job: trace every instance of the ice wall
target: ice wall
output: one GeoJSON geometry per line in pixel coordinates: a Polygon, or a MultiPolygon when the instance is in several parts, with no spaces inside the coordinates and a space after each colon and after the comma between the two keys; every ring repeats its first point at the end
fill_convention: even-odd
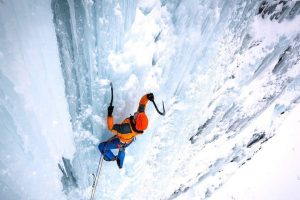
{"type": "Polygon", "coordinates": [[[61,174],[56,164],[61,161],[62,155],[71,159],[75,151],[70,120],[70,116],[64,90],[64,84],[59,61],[59,57],[54,27],[52,21],[53,17],[49,1],[0,1],[0,135],[1,139],[0,146],[0,198],[9,200],[24,199],[65,199],[60,180],[61,174]]]}
{"type": "Polygon", "coordinates": [[[299,101],[299,2],[221,1],[163,1],[159,3],[141,2],[138,6],[136,18],[122,52],[114,52],[110,57],[117,58],[111,63],[114,73],[134,73],[140,66],[149,74],[138,74],[134,82],[151,88],[158,94],[167,100],[167,116],[161,119],[150,109],[153,126],[147,133],[128,150],[125,170],[120,174],[115,175],[114,165],[108,164],[103,168],[109,173],[103,175],[99,195],[106,199],[193,199],[204,199],[210,197],[216,189],[222,185],[232,173],[247,162],[260,149],[262,144],[275,135],[278,127],[285,116],[299,101]],[[133,59],[137,64],[127,68],[118,68],[118,64],[132,64],[126,59],[132,55],[140,55],[138,51],[141,42],[147,55],[152,55],[152,59],[145,58],[149,65],[145,65],[137,59],[133,59]],[[138,36],[145,31],[139,27],[153,27],[145,32],[152,36],[152,40],[145,35],[142,42],[138,36]],[[119,186],[116,192],[115,183],[119,186]],[[151,80],[151,84],[147,84],[147,80],[151,80]]]}
{"type": "MultiPolygon", "coordinates": [[[[106,110],[110,96],[110,91],[109,84],[111,80],[114,84],[115,88],[119,88],[120,86],[129,75],[128,73],[123,76],[115,75],[112,71],[109,62],[109,54],[113,51],[120,51],[123,47],[126,34],[134,20],[136,7],[136,2],[131,0],[117,1],[80,1],[54,0],[50,2],[53,15],[53,22],[56,32],[62,72],[64,77],[66,98],[67,98],[74,132],[74,136],[77,149],[72,163],[78,183],[78,189],[70,192],[69,196],[72,198],[83,198],[88,196],[92,177],[91,173],[95,173],[100,156],[97,147],[100,141],[106,139],[111,136],[106,129],[106,110]]],[[[124,98],[120,90],[115,95],[115,104],[119,104],[123,102],[123,109],[125,106],[124,98]]],[[[116,107],[116,110],[121,109],[116,107]]]]}
{"type": "Polygon", "coordinates": [[[112,135],[106,129],[106,110],[110,96],[109,82],[113,81],[115,88],[114,115],[117,123],[135,111],[140,96],[148,92],[153,92],[158,103],[165,99],[167,114],[164,118],[157,115],[152,105],[146,107],[150,122],[148,131],[127,149],[124,168],[120,171],[114,162],[105,162],[96,193],[96,199],[205,199],[226,182],[227,178],[248,161],[262,147],[263,143],[273,137],[284,118],[299,102],[300,81],[299,52],[300,45],[299,26],[300,3],[293,1],[212,1],[146,0],[142,1],[121,0],[86,1],[74,0],[53,0],[44,2],[26,1],[0,1],[0,88],[1,142],[1,197],[8,199],[88,199],[91,191],[91,174],[96,172],[99,156],[97,145],[112,135]],[[65,157],[63,164],[61,157],[65,157]]]}

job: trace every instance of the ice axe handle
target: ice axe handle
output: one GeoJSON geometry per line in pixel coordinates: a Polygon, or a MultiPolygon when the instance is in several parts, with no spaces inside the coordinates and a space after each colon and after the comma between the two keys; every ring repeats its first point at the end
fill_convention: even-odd
{"type": "Polygon", "coordinates": [[[112,82],[110,83],[111,89],[111,97],[110,106],[112,106],[113,102],[113,86],[112,82]]]}

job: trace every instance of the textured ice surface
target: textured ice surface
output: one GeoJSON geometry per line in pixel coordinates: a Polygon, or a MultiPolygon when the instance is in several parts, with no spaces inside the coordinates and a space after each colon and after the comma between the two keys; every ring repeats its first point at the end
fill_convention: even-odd
{"type": "Polygon", "coordinates": [[[146,108],[150,121],[149,129],[127,149],[124,168],[120,171],[114,163],[105,162],[96,193],[97,199],[204,199],[211,196],[234,173],[252,157],[277,131],[285,117],[300,102],[300,29],[300,3],[295,1],[218,1],[170,0],[154,1],[111,0],[95,1],[51,0],[40,2],[32,1],[2,0],[0,4],[0,123],[1,143],[0,156],[1,196],[5,199],[89,199],[92,178],[91,174],[96,172],[99,156],[97,144],[111,136],[106,127],[106,111],[110,96],[109,82],[113,82],[115,88],[114,115],[117,123],[134,112],[140,97],[147,92],[154,92],[158,105],[164,99],[167,113],[165,117],[159,116],[151,104],[146,108]],[[62,157],[66,159],[63,164],[62,157]]]}

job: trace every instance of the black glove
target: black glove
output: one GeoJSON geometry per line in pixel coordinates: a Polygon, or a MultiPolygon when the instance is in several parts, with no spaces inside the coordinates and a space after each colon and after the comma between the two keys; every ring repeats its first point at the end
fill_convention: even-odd
{"type": "Polygon", "coordinates": [[[153,93],[151,93],[147,94],[148,101],[149,100],[153,102],[154,101],[154,97],[153,93]]]}
{"type": "Polygon", "coordinates": [[[108,116],[112,116],[113,111],[114,107],[115,106],[109,106],[108,109],[108,116]]]}

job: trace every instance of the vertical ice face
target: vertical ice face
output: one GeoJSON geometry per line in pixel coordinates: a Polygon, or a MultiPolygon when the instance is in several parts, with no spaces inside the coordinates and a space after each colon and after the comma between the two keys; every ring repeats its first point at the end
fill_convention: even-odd
{"type": "Polygon", "coordinates": [[[100,199],[204,199],[209,197],[225,180],[258,151],[263,143],[276,134],[277,127],[292,108],[300,102],[299,55],[300,49],[299,23],[300,2],[291,1],[245,1],[143,0],[139,1],[125,0],[52,0],[42,2],[30,1],[22,2],[3,0],[0,4],[0,125],[1,130],[0,169],[1,198],[10,199],[89,199],[92,174],[96,172],[99,155],[97,144],[111,136],[106,129],[105,119],[109,96],[109,82],[113,81],[115,88],[114,115],[117,123],[135,111],[140,96],[148,92],[154,92],[158,104],[163,99],[166,105],[167,115],[163,118],[157,115],[152,105],[146,107],[150,122],[148,131],[127,149],[124,168],[120,171],[113,162],[105,162],[96,195],[100,199]]]}
{"type": "Polygon", "coordinates": [[[61,65],[64,79],[66,86],[66,93],[69,104],[70,113],[72,118],[73,125],[83,126],[82,128],[91,132],[99,132],[98,125],[94,126],[94,121],[88,116],[91,109],[99,116],[102,109],[100,107],[105,98],[103,88],[107,81],[103,80],[110,78],[110,70],[108,64],[108,56],[111,51],[118,51],[123,47],[124,35],[130,26],[133,20],[135,12],[135,3],[131,1],[69,1],[65,0],[61,1],[53,0],[51,6],[53,13],[53,21],[55,26],[60,56],[61,65]]]}
{"type": "MultiPolygon", "coordinates": [[[[126,55],[136,51],[128,45],[139,45],[138,28],[142,21],[153,29],[147,31],[153,34],[152,41],[144,37],[145,50],[154,43],[153,59],[148,62],[149,68],[141,64],[148,74],[144,76],[141,71],[135,82],[139,83],[150,78],[153,88],[158,84],[158,93],[168,99],[168,112],[166,117],[161,119],[152,114],[153,126],[147,135],[145,135],[128,150],[130,157],[124,170],[124,174],[116,174],[108,163],[108,174],[104,174],[101,182],[105,187],[99,187],[99,195],[107,199],[121,198],[144,199],[174,199],[207,198],[233,173],[259,150],[262,144],[275,134],[276,130],[284,116],[277,108],[283,106],[284,110],[292,109],[299,100],[299,80],[299,27],[299,4],[295,2],[222,1],[166,1],[156,4],[141,2],[138,6],[135,22],[124,45],[125,51],[114,55],[127,65],[126,55]],[[114,184],[120,185],[119,190],[115,191],[114,184]],[[151,20],[155,21],[156,26],[151,26],[151,20]]],[[[135,73],[134,67],[123,71],[130,70],[135,73]]]]}
{"type": "Polygon", "coordinates": [[[72,158],[74,151],[73,139],[68,108],[64,90],[64,84],[59,62],[59,57],[55,32],[52,22],[52,14],[50,2],[44,1],[0,1],[0,135],[1,139],[0,146],[0,193],[1,199],[65,199],[60,181],[61,174],[57,167],[57,163],[61,161],[62,156],[72,158]]]}
{"type": "MultiPolygon", "coordinates": [[[[82,1],[52,0],[51,5],[53,16],[53,22],[55,27],[62,72],[64,77],[66,97],[68,101],[76,145],[77,150],[72,161],[73,169],[77,179],[79,189],[72,191],[69,196],[75,198],[83,198],[89,190],[92,176],[91,175],[97,167],[99,157],[99,153],[96,148],[100,140],[108,135],[105,124],[106,108],[110,96],[109,92],[109,82],[112,80],[118,89],[118,80],[114,81],[111,67],[108,60],[111,52],[120,52],[124,46],[125,34],[129,29],[134,19],[136,7],[136,2],[131,0],[117,1],[82,1]]],[[[120,102],[118,97],[122,94],[118,93],[115,103],[120,102]]]]}

